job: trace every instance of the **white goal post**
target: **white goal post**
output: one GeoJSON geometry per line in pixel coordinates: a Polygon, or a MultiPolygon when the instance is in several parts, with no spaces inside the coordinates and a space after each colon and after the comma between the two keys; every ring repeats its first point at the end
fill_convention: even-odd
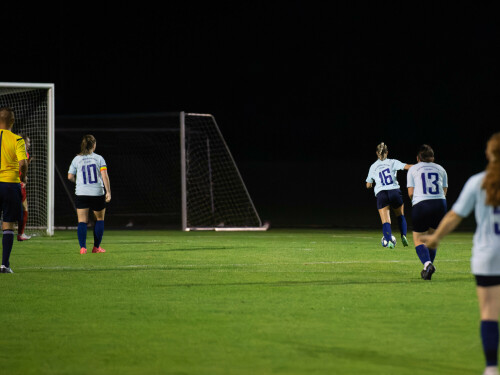
{"type": "Polygon", "coordinates": [[[34,83],[0,82],[0,107],[9,107],[13,109],[15,114],[15,122],[12,131],[16,134],[25,134],[31,139],[31,147],[29,151],[31,158],[28,174],[27,192],[28,212],[27,232],[52,235],[54,231],[54,157],[55,153],[54,136],[55,129],[54,122],[55,115],[54,108],[54,83],[34,83]]]}
{"type": "Polygon", "coordinates": [[[266,231],[269,227],[268,223],[263,224],[259,216],[234,159],[222,135],[213,115],[180,112],[181,186],[182,226],[183,231],[207,230],[222,231],[266,231]]]}

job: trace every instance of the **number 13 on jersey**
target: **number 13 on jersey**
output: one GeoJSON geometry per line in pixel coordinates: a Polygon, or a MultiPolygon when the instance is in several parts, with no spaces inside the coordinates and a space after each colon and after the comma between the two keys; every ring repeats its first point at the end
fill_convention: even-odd
{"type": "Polygon", "coordinates": [[[430,173],[421,173],[423,195],[424,194],[430,194],[435,195],[440,194],[439,183],[438,185],[439,177],[438,173],[434,173],[428,172],[430,173]]]}

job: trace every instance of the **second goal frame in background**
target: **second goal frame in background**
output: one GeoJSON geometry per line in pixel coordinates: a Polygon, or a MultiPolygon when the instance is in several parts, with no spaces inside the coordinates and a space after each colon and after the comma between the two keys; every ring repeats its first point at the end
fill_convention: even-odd
{"type": "Polygon", "coordinates": [[[113,192],[113,197],[106,212],[106,221],[108,228],[125,228],[130,229],[143,228],[156,229],[177,228],[185,231],[204,230],[226,231],[237,230],[266,230],[269,225],[263,225],[234,159],[213,116],[209,114],[200,114],[180,112],[159,112],[155,113],[137,113],[86,115],[65,115],[57,117],[56,141],[58,145],[56,152],[56,227],[66,227],[74,222],[76,208],[73,203],[73,186],[66,180],[64,175],[71,160],[77,152],[82,135],[93,134],[97,141],[98,153],[104,157],[107,163],[113,192]]]}
{"type": "Polygon", "coordinates": [[[182,227],[183,231],[202,230],[229,231],[257,231],[268,230],[269,224],[263,225],[234,159],[225,141],[213,115],[209,114],[190,113],[180,112],[181,173],[182,205],[182,227]]]}

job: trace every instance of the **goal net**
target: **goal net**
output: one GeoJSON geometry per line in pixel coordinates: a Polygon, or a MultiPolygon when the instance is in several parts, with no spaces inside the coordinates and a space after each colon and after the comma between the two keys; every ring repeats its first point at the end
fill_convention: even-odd
{"type": "Polygon", "coordinates": [[[15,114],[15,121],[12,131],[17,135],[26,134],[30,139],[31,146],[28,151],[31,159],[28,170],[27,179],[27,186],[28,218],[25,232],[29,234],[53,234],[54,192],[53,176],[54,150],[54,84],[26,83],[6,83],[0,82],[0,107],[9,107],[13,109],[15,114]]]}
{"type": "Polygon", "coordinates": [[[210,229],[215,230],[259,230],[264,228],[227,146],[224,141],[213,116],[177,113],[166,113],[80,116],[59,116],[56,134],[57,150],[56,172],[56,226],[67,226],[75,221],[75,209],[73,205],[74,185],[69,183],[66,178],[68,168],[73,158],[79,151],[80,142],[84,134],[93,134],[97,141],[96,153],[102,155],[106,161],[111,184],[112,200],[107,206],[106,217],[107,226],[123,228],[151,228],[180,227],[184,230],[210,229]]]}
{"type": "Polygon", "coordinates": [[[252,230],[267,229],[261,221],[234,160],[213,116],[208,114],[189,114],[181,114],[181,129],[184,125],[185,134],[180,138],[184,140],[185,164],[182,168],[184,177],[186,197],[183,199],[185,212],[183,230],[199,230],[204,229],[227,230],[252,230]]]}

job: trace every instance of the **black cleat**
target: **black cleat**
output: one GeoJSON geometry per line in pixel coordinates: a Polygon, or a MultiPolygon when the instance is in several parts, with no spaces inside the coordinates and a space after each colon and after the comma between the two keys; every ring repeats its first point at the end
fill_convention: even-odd
{"type": "Polygon", "coordinates": [[[5,267],[3,264],[0,269],[0,273],[14,273],[12,269],[9,267],[5,267]]]}
{"type": "Polygon", "coordinates": [[[423,269],[421,272],[421,275],[422,279],[427,280],[431,280],[432,275],[436,270],[432,263],[428,265],[427,269],[423,269]]]}

